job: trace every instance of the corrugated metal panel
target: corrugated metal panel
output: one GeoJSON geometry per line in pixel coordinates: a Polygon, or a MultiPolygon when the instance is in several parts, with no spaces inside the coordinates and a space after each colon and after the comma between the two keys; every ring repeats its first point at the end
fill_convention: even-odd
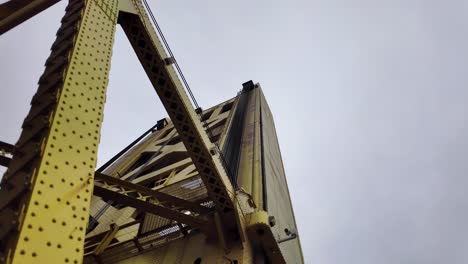
{"type": "Polygon", "coordinates": [[[148,233],[146,232],[152,231],[158,228],[171,224],[171,220],[152,214],[147,213],[144,218],[142,226],[139,233],[143,234],[148,233]]]}

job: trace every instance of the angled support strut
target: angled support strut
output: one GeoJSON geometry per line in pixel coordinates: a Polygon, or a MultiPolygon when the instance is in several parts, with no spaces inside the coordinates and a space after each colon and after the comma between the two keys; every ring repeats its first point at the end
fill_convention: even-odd
{"type": "Polygon", "coordinates": [[[8,31],[18,25],[60,1],[61,0],[11,0],[7,2],[0,5],[0,35],[8,31]]]}
{"type": "Polygon", "coordinates": [[[207,189],[208,194],[213,201],[224,225],[229,232],[238,233],[236,218],[233,201],[234,189],[230,182],[219,156],[201,124],[172,64],[167,63],[168,56],[157,35],[140,0],[127,0],[133,7],[133,12],[120,12],[119,21],[154,88],[166,109],[185,146],[207,189]]]}

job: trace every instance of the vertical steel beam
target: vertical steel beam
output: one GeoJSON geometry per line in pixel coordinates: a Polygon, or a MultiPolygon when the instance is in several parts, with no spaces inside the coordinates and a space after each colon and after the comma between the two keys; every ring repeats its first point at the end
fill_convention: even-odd
{"type": "Polygon", "coordinates": [[[253,146],[252,173],[252,196],[255,203],[259,208],[263,208],[263,177],[261,165],[261,155],[262,151],[261,146],[261,112],[260,93],[260,89],[254,89],[255,93],[254,128],[253,146]]]}
{"type": "Polygon", "coordinates": [[[239,186],[252,196],[252,198],[258,208],[263,208],[263,191],[261,153],[262,153],[261,142],[261,135],[260,131],[261,126],[260,119],[260,103],[259,88],[252,89],[248,93],[249,100],[248,98],[247,110],[245,114],[244,127],[242,138],[242,144],[239,165],[239,186]]]}
{"type": "Polygon", "coordinates": [[[0,201],[0,263],[81,263],[83,256],[83,246],[90,202],[93,191],[93,180],[105,99],[118,6],[117,0],[71,0],[68,5],[45,68],[40,80],[38,89],[32,100],[30,111],[23,124],[23,130],[19,140],[16,144],[12,162],[1,182],[0,201]]]}

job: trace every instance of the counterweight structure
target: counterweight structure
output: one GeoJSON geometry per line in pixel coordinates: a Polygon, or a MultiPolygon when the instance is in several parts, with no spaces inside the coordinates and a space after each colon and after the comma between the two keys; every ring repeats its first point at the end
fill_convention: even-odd
{"type": "MultiPolygon", "coordinates": [[[[1,142],[0,164],[9,168],[2,179],[0,193],[0,263],[304,263],[272,116],[259,84],[246,82],[236,97],[204,111],[196,104],[195,110],[185,90],[192,94],[176,62],[145,1],[135,0],[70,0],[37,90],[31,102],[31,109],[22,126],[23,130],[15,146],[1,142]],[[96,170],[96,161],[115,27],[118,23],[122,27],[146,73],[169,115],[169,119],[162,119],[103,166],[96,170]]],[[[12,0],[0,6],[0,33],[3,33],[58,1],[34,1],[12,0]]]]}

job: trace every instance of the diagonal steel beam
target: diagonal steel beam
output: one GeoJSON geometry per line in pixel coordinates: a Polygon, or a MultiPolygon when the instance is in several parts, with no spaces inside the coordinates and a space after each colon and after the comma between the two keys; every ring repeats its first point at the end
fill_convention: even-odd
{"type": "Polygon", "coordinates": [[[144,212],[151,213],[157,215],[176,221],[184,223],[195,228],[199,228],[204,232],[209,233],[211,232],[210,228],[211,226],[210,221],[206,218],[190,216],[175,210],[162,206],[158,204],[154,204],[148,201],[144,198],[140,199],[134,198],[123,193],[126,191],[112,190],[107,188],[99,185],[94,185],[94,194],[105,199],[108,199],[122,204],[128,206],[135,208],[144,212]]]}
{"type": "Polygon", "coordinates": [[[169,115],[207,189],[208,194],[213,201],[221,217],[226,229],[233,233],[238,233],[238,228],[234,211],[234,189],[226,173],[219,155],[207,135],[195,111],[173,66],[174,58],[168,56],[161,44],[162,37],[160,38],[153,28],[147,13],[140,0],[127,0],[129,6],[133,6],[133,10],[121,10],[119,17],[119,22],[128,38],[139,60],[169,115]]]}
{"type": "Polygon", "coordinates": [[[140,185],[129,182],[116,178],[97,172],[95,174],[95,183],[102,184],[106,184],[110,186],[120,187],[124,189],[128,192],[137,192],[143,196],[149,196],[167,204],[201,214],[205,214],[209,212],[209,208],[200,205],[168,194],[155,190],[150,189],[140,185]]]}
{"type": "Polygon", "coordinates": [[[11,0],[7,2],[0,5],[0,35],[1,35],[32,17],[53,5],[61,0],[33,0],[35,1],[27,0],[11,0]]]}
{"type": "Polygon", "coordinates": [[[110,226],[110,230],[108,230],[103,238],[97,246],[94,251],[95,256],[96,255],[99,255],[103,253],[101,252],[104,252],[114,238],[116,234],[117,234],[119,230],[119,226],[117,224],[113,223],[110,226]]]}

